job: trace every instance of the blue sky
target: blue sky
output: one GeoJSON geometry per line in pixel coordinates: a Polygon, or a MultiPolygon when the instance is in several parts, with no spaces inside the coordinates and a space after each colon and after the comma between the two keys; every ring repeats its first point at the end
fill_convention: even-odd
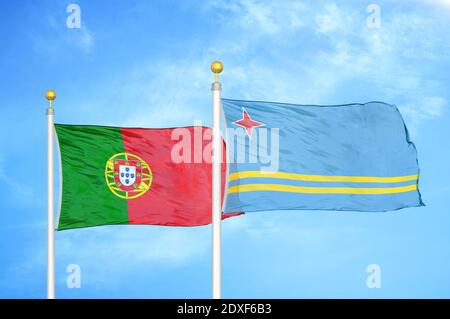
{"type": "MultiPolygon", "coordinates": [[[[76,1],[81,9],[81,29],[66,28],[68,1],[2,1],[0,13],[0,93],[2,121],[0,139],[0,297],[45,298],[46,245],[45,174],[45,90],[53,88],[59,93],[55,103],[57,123],[158,127],[192,125],[195,119],[211,124],[210,83],[214,79],[209,68],[211,60],[220,59],[225,65],[222,80],[224,98],[266,100],[304,104],[336,104],[379,100],[397,105],[402,112],[418,150],[421,173],[420,187],[426,207],[386,213],[318,212],[301,211],[255,213],[223,221],[223,294],[225,298],[405,297],[450,298],[450,212],[447,200],[450,196],[449,102],[450,50],[450,0],[396,1],[267,1],[245,0],[219,1],[76,1]],[[380,264],[382,287],[370,290],[366,284],[368,264],[380,264]],[[368,28],[366,7],[372,2],[382,8],[380,29],[368,28]]],[[[211,227],[179,228],[147,226],[107,226],[56,233],[56,289],[58,297],[120,298],[209,298],[211,294],[211,227]],[[81,289],[69,289],[66,285],[66,266],[77,263],[81,268],[81,289]]]]}

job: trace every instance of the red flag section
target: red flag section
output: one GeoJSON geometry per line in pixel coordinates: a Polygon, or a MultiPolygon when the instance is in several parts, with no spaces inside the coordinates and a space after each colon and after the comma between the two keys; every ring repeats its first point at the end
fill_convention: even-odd
{"type": "MultiPolygon", "coordinates": [[[[156,129],[121,128],[125,152],[135,155],[143,159],[151,169],[151,183],[150,188],[143,196],[127,200],[129,220],[130,224],[145,224],[175,226],[186,226],[205,225],[211,223],[212,217],[211,211],[212,201],[211,129],[206,127],[183,127],[185,128],[156,129]]],[[[222,188],[222,197],[224,193],[226,176],[225,143],[223,143],[222,188]]],[[[240,214],[242,213],[223,215],[222,219],[240,214]]]]}

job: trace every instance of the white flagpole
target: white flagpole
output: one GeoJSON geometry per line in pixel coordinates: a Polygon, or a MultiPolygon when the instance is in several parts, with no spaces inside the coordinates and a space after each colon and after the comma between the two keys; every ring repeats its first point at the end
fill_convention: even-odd
{"type": "Polygon", "coordinates": [[[54,110],[52,106],[52,102],[56,97],[56,92],[52,90],[48,90],[45,95],[46,98],[49,102],[49,107],[46,111],[47,121],[47,299],[55,299],[55,280],[54,263],[55,265],[54,256],[54,229],[55,231],[54,222],[54,134],[54,110]]]}
{"type": "Polygon", "coordinates": [[[221,100],[221,84],[219,81],[219,75],[223,69],[222,62],[216,61],[211,64],[211,71],[215,74],[215,81],[212,85],[212,103],[213,111],[212,134],[213,143],[212,152],[212,249],[212,299],[221,299],[221,220],[222,212],[221,189],[221,174],[222,152],[222,144],[220,128],[221,100]]]}

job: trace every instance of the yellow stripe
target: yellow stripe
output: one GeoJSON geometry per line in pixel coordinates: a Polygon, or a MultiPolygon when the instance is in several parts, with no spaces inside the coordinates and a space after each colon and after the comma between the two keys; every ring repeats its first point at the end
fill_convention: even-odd
{"type": "Polygon", "coordinates": [[[256,171],[245,171],[241,172],[233,173],[229,175],[229,181],[247,178],[271,178],[292,180],[305,181],[330,182],[350,182],[373,183],[393,183],[410,181],[417,180],[419,176],[418,174],[413,175],[389,177],[360,176],[334,176],[320,175],[300,174],[281,172],[273,172],[275,173],[256,171]]]}
{"type": "Polygon", "coordinates": [[[407,192],[417,190],[417,184],[397,187],[385,188],[363,188],[341,187],[313,187],[297,186],[277,184],[245,184],[241,185],[233,186],[228,189],[228,193],[237,193],[257,191],[266,191],[289,192],[297,193],[318,194],[389,194],[407,192]]]}

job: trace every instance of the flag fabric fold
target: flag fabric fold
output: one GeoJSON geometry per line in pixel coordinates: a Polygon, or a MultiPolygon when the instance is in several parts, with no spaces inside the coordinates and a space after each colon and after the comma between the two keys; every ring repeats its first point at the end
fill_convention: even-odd
{"type": "Polygon", "coordinates": [[[326,106],[312,105],[302,105],[222,99],[227,129],[228,174],[227,197],[224,211],[228,213],[242,211],[299,210],[387,211],[423,205],[418,187],[419,173],[416,148],[412,142],[400,113],[395,106],[380,102],[326,106]]]}

